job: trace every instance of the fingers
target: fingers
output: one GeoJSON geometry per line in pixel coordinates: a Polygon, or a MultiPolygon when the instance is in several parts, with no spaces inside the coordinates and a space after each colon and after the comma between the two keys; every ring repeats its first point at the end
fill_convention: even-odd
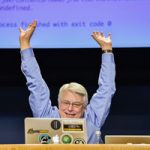
{"type": "Polygon", "coordinates": [[[35,20],[30,24],[29,24],[26,30],[23,30],[20,26],[19,29],[20,33],[33,29],[34,30],[35,29],[37,25],[37,21],[35,20]]]}
{"type": "Polygon", "coordinates": [[[30,25],[29,23],[27,30],[32,30],[30,29],[34,30],[36,28],[37,22],[35,19],[30,25]]]}
{"type": "Polygon", "coordinates": [[[36,27],[37,25],[37,21],[35,19],[32,24],[33,27],[36,27]]]}
{"type": "Polygon", "coordinates": [[[111,33],[108,33],[108,38],[111,39],[112,35],[111,37],[111,33]]]}
{"type": "Polygon", "coordinates": [[[93,32],[92,35],[92,37],[96,38],[100,37],[104,37],[104,36],[103,32],[93,32]]]}
{"type": "Polygon", "coordinates": [[[37,24],[37,21],[35,19],[31,24],[30,23],[28,27],[31,28],[29,27],[36,28],[37,24]]]}
{"type": "Polygon", "coordinates": [[[101,37],[105,37],[104,36],[103,32],[99,32],[99,34],[101,37]]]}
{"type": "Polygon", "coordinates": [[[100,35],[100,32],[93,32],[91,36],[96,40],[100,35]]]}
{"type": "Polygon", "coordinates": [[[20,33],[25,31],[20,27],[19,28],[20,33]]]}
{"type": "MultiPolygon", "coordinates": [[[[94,38],[99,38],[97,37],[105,38],[104,33],[102,32],[93,32],[91,36],[94,38]]],[[[111,33],[108,33],[108,38],[111,39],[111,33]]]]}

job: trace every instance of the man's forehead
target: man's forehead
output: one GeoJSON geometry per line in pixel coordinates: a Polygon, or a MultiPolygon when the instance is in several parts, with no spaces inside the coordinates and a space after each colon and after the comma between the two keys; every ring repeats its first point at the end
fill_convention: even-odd
{"type": "Polygon", "coordinates": [[[61,96],[61,99],[71,101],[80,101],[78,102],[83,101],[83,96],[82,96],[79,94],[75,92],[70,91],[68,90],[69,91],[64,91],[61,96]]]}

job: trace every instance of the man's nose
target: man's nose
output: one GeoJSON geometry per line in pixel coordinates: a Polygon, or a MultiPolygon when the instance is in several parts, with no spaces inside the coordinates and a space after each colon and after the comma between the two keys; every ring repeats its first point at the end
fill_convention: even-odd
{"type": "Polygon", "coordinates": [[[73,108],[73,106],[70,102],[68,109],[70,112],[73,108]]]}

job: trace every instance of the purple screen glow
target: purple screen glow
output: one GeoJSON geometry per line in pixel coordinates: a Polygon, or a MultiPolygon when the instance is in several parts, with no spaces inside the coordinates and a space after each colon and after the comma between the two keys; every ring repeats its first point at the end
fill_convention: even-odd
{"type": "Polygon", "coordinates": [[[19,48],[19,32],[18,27],[21,26],[24,30],[28,24],[34,20],[37,20],[38,23],[37,28],[32,38],[31,42],[32,48],[94,48],[98,47],[97,43],[91,38],[91,33],[94,31],[102,31],[106,36],[110,32],[112,35],[113,47],[150,47],[150,0],[0,0],[0,48],[19,48]]]}

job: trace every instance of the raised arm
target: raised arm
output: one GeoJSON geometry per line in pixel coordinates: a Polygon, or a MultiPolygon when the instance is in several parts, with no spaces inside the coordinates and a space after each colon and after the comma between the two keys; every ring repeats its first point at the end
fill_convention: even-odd
{"type": "Polygon", "coordinates": [[[29,101],[30,106],[34,117],[58,117],[58,111],[56,107],[52,107],[51,104],[51,102],[49,98],[50,96],[49,89],[47,85],[43,79],[41,74],[40,69],[35,57],[32,49],[30,46],[30,40],[35,30],[37,23],[38,22],[34,21],[26,28],[28,29],[24,30],[21,28],[19,28],[20,32],[20,38],[19,36],[21,51],[21,68],[24,75],[27,81],[27,85],[30,92],[29,101]]]}
{"type": "Polygon", "coordinates": [[[91,122],[99,128],[101,128],[109,112],[109,110],[111,103],[112,98],[115,92],[115,68],[114,57],[112,51],[112,45],[111,36],[109,33],[108,37],[106,37],[100,32],[93,32],[92,36],[95,41],[100,45],[103,52],[102,57],[102,62],[99,76],[98,83],[98,88],[96,92],[92,97],[90,103],[87,108],[87,116],[91,122]]]}

